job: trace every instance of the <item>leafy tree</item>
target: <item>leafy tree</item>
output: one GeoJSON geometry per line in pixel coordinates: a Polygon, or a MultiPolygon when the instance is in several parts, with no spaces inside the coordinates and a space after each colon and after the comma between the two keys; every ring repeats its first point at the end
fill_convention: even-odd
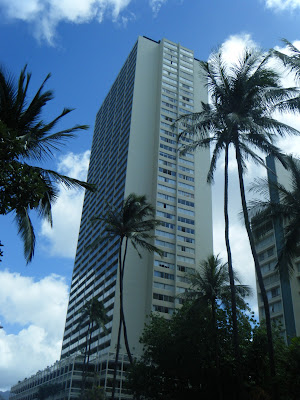
{"type": "Polygon", "coordinates": [[[228,171],[228,149],[233,146],[237,165],[240,191],[244,220],[265,309],[266,317],[270,366],[272,376],[276,376],[275,369],[274,354],[270,316],[268,302],[256,251],[248,213],[244,183],[244,175],[246,171],[246,161],[249,157],[254,163],[264,164],[263,160],[258,153],[271,154],[284,164],[284,160],[278,148],[274,145],[274,141],[277,136],[284,136],[288,134],[300,134],[297,130],[273,118],[274,111],[297,110],[296,103],[289,100],[299,98],[297,88],[283,88],[280,83],[280,75],[268,65],[269,56],[248,48],[241,59],[235,65],[227,65],[223,58],[222,49],[210,57],[209,62],[201,62],[204,79],[207,79],[209,92],[211,99],[211,104],[202,103],[202,112],[181,117],[179,121],[184,128],[181,137],[190,137],[194,139],[192,143],[183,145],[183,151],[193,150],[199,147],[206,147],[213,144],[213,153],[207,180],[212,179],[221,152],[225,149],[225,199],[224,203],[225,215],[225,230],[230,280],[232,291],[232,308],[234,328],[234,341],[237,355],[237,347],[238,341],[236,323],[234,278],[231,262],[231,255],[228,249],[228,196],[226,175],[228,171]]]}
{"type": "MultiPolygon", "coordinates": [[[[232,372],[234,363],[234,356],[231,337],[232,333],[232,327],[228,312],[217,303],[216,308],[219,348],[219,365],[217,365],[211,310],[204,302],[194,301],[186,301],[182,308],[178,311],[168,320],[156,314],[152,314],[149,322],[146,326],[140,341],[144,346],[144,352],[141,360],[135,362],[129,372],[127,384],[136,399],[158,400],[163,399],[171,400],[182,399],[207,399],[214,400],[220,398],[220,391],[223,399],[232,399],[235,380],[232,372]],[[221,374],[217,373],[217,368],[221,369],[221,374]]],[[[247,317],[239,319],[239,326],[244,334],[242,343],[246,347],[251,341],[251,326],[247,317]]]]}
{"type": "MultiPolygon", "coordinates": [[[[200,269],[188,275],[191,285],[184,295],[185,298],[198,302],[203,303],[211,309],[212,334],[214,342],[215,355],[217,374],[217,384],[219,387],[219,398],[223,399],[222,392],[219,382],[221,382],[220,359],[220,350],[218,334],[217,315],[217,309],[219,304],[222,304],[230,310],[231,300],[231,296],[230,281],[228,273],[227,263],[223,264],[221,259],[217,256],[211,255],[200,263],[200,269]]],[[[238,284],[235,283],[235,287],[237,304],[244,309],[247,307],[244,299],[248,295],[252,292],[248,286],[240,284],[235,273],[235,280],[238,284]]],[[[240,387],[236,389],[240,392],[240,387]]]]}
{"type": "Polygon", "coordinates": [[[99,236],[89,247],[94,247],[98,244],[116,239],[117,238],[119,243],[118,262],[119,289],[120,303],[120,316],[114,373],[112,396],[114,400],[116,380],[116,376],[119,354],[122,327],[123,325],[123,334],[126,349],[131,365],[133,361],[128,342],[126,325],[125,321],[123,305],[123,283],[127,250],[130,242],[140,256],[139,248],[152,252],[163,253],[157,247],[148,242],[154,239],[153,231],[160,222],[154,218],[155,213],[154,209],[147,201],[145,196],[141,196],[131,193],[124,201],[122,207],[117,207],[109,204],[106,213],[102,216],[97,216],[93,218],[93,222],[100,222],[104,227],[105,232],[104,236],[99,236]]]}
{"type": "Polygon", "coordinates": [[[44,87],[51,74],[47,76],[38,90],[30,101],[28,97],[28,90],[32,74],[26,72],[26,65],[20,73],[18,83],[10,76],[0,69],[0,215],[6,215],[14,212],[20,235],[24,243],[24,254],[28,264],[33,258],[36,240],[32,223],[30,217],[30,210],[36,210],[39,217],[47,219],[52,226],[52,220],[51,207],[57,198],[58,192],[58,184],[62,184],[69,188],[80,188],[93,189],[92,185],[60,174],[55,171],[43,168],[37,165],[44,160],[52,158],[64,141],[74,136],[75,132],[87,129],[87,125],[78,125],[53,133],[53,130],[63,117],[70,113],[72,109],[65,109],[55,118],[51,121],[46,123],[41,117],[44,108],[53,97],[52,91],[44,91],[44,87]]]}
{"type": "Polygon", "coordinates": [[[100,386],[96,386],[94,385],[91,389],[87,389],[79,398],[79,400],[105,400],[106,398],[105,392],[104,391],[100,386]]]}
{"type": "Polygon", "coordinates": [[[36,395],[39,400],[44,400],[57,394],[63,389],[62,384],[58,383],[53,383],[55,384],[48,384],[40,386],[38,389],[37,395],[36,395]]]}
{"type": "Polygon", "coordinates": [[[84,361],[83,370],[82,388],[84,391],[86,378],[86,373],[88,369],[90,357],[92,333],[93,333],[94,327],[98,328],[102,327],[103,331],[106,332],[107,330],[105,326],[110,320],[106,313],[103,303],[95,297],[90,300],[78,311],[81,315],[78,324],[78,328],[80,328],[84,322],[88,321],[88,328],[86,336],[86,340],[84,361]]]}

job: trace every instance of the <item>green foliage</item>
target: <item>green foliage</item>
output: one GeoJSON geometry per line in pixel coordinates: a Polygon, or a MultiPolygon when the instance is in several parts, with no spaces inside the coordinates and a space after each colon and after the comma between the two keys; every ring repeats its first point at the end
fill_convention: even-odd
{"type": "MultiPolygon", "coordinates": [[[[220,399],[220,388],[223,400],[232,399],[237,383],[236,378],[234,354],[232,342],[232,331],[231,310],[225,307],[218,305],[216,309],[217,321],[218,343],[214,338],[214,327],[210,309],[205,303],[193,302],[188,301],[168,320],[156,314],[152,314],[145,328],[140,340],[144,347],[143,357],[131,367],[126,384],[133,394],[135,399],[156,400],[198,399],[209,400],[220,399]],[[217,343],[219,347],[219,365],[217,365],[215,347],[217,343]]],[[[242,379],[241,388],[243,400],[271,400],[274,381],[270,374],[267,337],[265,325],[259,326],[254,319],[247,306],[238,309],[238,326],[240,335],[241,365],[240,375],[242,379]]],[[[280,329],[274,328],[273,333],[277,368],[278,372],[277,381],[281,400],[296,400],[299,393],[300,383],[299,377],[300,359],[300,339],[296,337],[288,348],[282,338],[280,329]]]]}
{"type": "Polygon", "coordinates": [[[86,389],[82,395],[80,395],[78,399],[81,400],[105,400],[106,398],[106,396],[104,390],[99,386],[95,386],[95,384],[92,388],[88,389],[86,389]]]}
{"type": "Polygon", "coordinates": [[[55,384],[49,384],[40,386],[38,390],[37,397],[40,400],[44,400],[57,394],[63,389],[62,384],[57,383],[55,384]]]}
{"type": "Polygon", "coordinates": [[[54,119],[46,124],[42,118],[42,113],[46,105],[53,97],[52,91],[44,91],[44,86],[51,75],[48,75],[30,102],[28,98],[28,89],[30,82],[31,74],[26,72],[26,65],[20,74],[18,83],[2,70],[0,70],[0,215],[6,215],[11,212],[15,214],[19,232],[24,242],[24,252],[27,262],[31,261],[34,254],[35,242],[35,235],[29,214],[31,210],[36,210],[39,217],[47,219],[52,225],[51,205],[55,202],[58,192],[58,184],[62,184],[69,188],[85,188],[90,190],[94,189],[93,185],[60,174],[55,171],[42,168],[36,165],[44,160],[53,158],[54,154],[66,140],[73,137],[75,132],[87,129],[87,125],[76,125],[71,128],[52,133],[52,131],[64,116],[73,110],[65,109],[54,119]]]}
{"type": "MultiPolygon", "coordinates": [[[[186,302],[181,309],[172,316],[169,321],[155,314],[151,315],[149,322],[146,326],[140,341],[144,346],[144,353],[141,361],[136,362],[130,371],[127,384],[136,398],[147,399],[181,399],[185,398],[219,399],[218,383],[221,387],[224,395],[232,396],[232,386],[235,382],[234,369],[234,356],[232,346],[232,330],[229,313],[218,305],[217,310],[217,320],[220,368],[221,372],[220,381],[216,383],[217,369],[213,321],[211,315],[211,310],[206,306],[197,302],[186,302]]],[[[243,341],[244,347],[251,341],[251,326],[249,320],[246,316],[245,319],[239,318],[239,325],[245,325],[243,341]]]]}

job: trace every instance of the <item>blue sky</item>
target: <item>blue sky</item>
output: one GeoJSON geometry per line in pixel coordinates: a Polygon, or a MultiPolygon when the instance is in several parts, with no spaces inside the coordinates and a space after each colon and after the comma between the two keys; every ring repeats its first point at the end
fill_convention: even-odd
{"type": "MultiPolygon", "coordinates": [[[[225,43],[228,60],[234,59],[238,51],[245,43],[260,46],[264,49],[282,45],[279,38],[285,37],[293,42],[299,40],[300,0],[143,0],[0,0],[0,63],[16,77],[26,63],[32,73],[31,94],[35,92],[46,75],[51,72],[52,76],[47,85],[47,89],[54,89],[55,99],[50,102],[44,115],[45,120],[53,118],[66,106],[75,109],[59,127],[63,128],[78,124],[89,124],[91,129],[80,134],[59,152],[49,166],[83,179],[86,173],[95,117],[97,111],[138,36],[143,35],[158,40],[164,37],[194,50],[197,58],[206,60],[212,50],[225,43]]],[[[54,228],[51,232],[46,225],[36,221],[37,246],[34,261],[26,267],[22,247],[12,216],[0,217],[0,238],[4,245],[4,257],[0,270],[0,323],[5,327],[0,332],[0,389],[9,387],[15,382],[54,362],[59,356],[79,223],[82,194],[62,191],[61,196],[54,208],[54,228]]],[[[254,276],[243,228],[234,216],[239,208],[233,189],[231,211],[233,218],[232,237],[236,263],[248,267],[240,270],[245,283],[254,284],[254,276]]],[[[216,200],[222,189],[221,166],[220,173],[216,178],[214,207],[215,251],[223,253],[222,205],[216,200]]],[[[282,144],[286,151],[299,148],[299,142],[291,140],[282,144]]],[[[249,177],[257,175],[257,171],[250,166],[249,177]]],[[[296,126],[299,122],[294,116],[288,120],[296,126]]],[[[234,187],[234,167],[232,167],[232,190],[234,187]]],[[[255,309],[255,298],[250,302],[255,309]]]]}

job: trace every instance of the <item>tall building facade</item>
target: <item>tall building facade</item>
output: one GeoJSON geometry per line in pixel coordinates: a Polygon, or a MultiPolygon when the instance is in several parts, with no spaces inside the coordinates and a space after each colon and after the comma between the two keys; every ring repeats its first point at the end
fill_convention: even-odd
{"type": "MultiPolygon", "coordinates": [[[[88,325],[77,326],[80,316],[79,310],[86,302],[95,296],[104,303],[111,320],[107,325],[107,332],[95,327],[92,335],[91,356],[108,358],[107,354],[115,353],[119,319],[118,267],[118,244],[116,240],[101,245],[87,252],[85,247],[99,235],[104,234],[104,226],[91,223],[91,218],[104,212],[107,203],[120,207],[123,201],[130,193],[145,194],[156,210],[156,217],[161,220],[161,226],[157,228],[155,244],[164,252],[163,258],[156,254],[142,253],[142,260],[133,248],[128,249],[124,279],[124,309],[127,326],[129,345],[134,355],[142,353],[139,341],[147,316],[155,310],[168,318],[180,304],[180,300],[176,296],[187,288],[185,273],[193,270],[198,262],[212,252],[212,233],[211,188],[205,183],[209,164],[209,149],[183,156],[179,154],[177,140],[178,128],[174,128],[173,123],[180,115],[198,111],[201,101],[207,101],[207,91],[201,78],[199,62],[195,59],[192,51],[164,39],[160,43],[144,37],[139,37],[97,114],[87,181],[97,184],[98,189],[96,193],[87,192],[85,196],[73,275],[61,354],[62,359],[84,350],[88,325]]],[[[122,343],[121,353],[126,351],[122,343]]]]}
{"type": "MultiPolygon", "coordinates": [[[[274,221],[270,219],[265,221],[263,229],[265,233],[262,237],[257,231],[256,248],[269,302],[271,320],[275,323],[282,327],[282,332],[287,342],[296,335],[300,336],[300,258],[294,259],[294,271],[292,275],[284,272],[279,272],[277,267],[278,257],[284,235],[284,226],[281,221],[274,221]]],[[[268,156],[266,162],[268,169],[268,179],[269,183],[276,182],[289,189],[290,183],[290,176],[288,171],[277,161],[275,161],[273,156],[268,156]]],[[[258,284],[257,285],[259,313],[260,320],[264,318],[264,308],[258,284]]],[[[280,195],[271,184],[270,191],[270,198],[272,202],[280,202],[280,195]]]]}

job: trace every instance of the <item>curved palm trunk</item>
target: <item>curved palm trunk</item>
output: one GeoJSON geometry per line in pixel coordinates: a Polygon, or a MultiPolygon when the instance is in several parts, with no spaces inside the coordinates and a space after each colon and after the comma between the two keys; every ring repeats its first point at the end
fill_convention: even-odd
{"type": "Polygon", "coordinates": [[[237,318],[236,293],[232,261],[232,257],[229,236],[229,225],[228,202],[228,166],[229,150],[229,146],[230,145],[226,144],[225,151],[225,157],[224,180],[224,209],[225,231],[225,241],[227,253],[228,268],[231,296],[232,325],[233,331],[233,344],[235,363],[235,374],[238,381],[236,387],[236,399],[238,399],[241,391],[241,383],[242,383],[240,366],[241,368],[239,345],[239,340],[237,318]]]}
{"type": "MultiPolygon", "coordinates": [[[[245,225],[248,237],[253,258],[258,281],[261,293],[264,306],[266,320],[266,324],[268,344],[269,363],[271,376],[272,378],[276,378],[276,372],[274,356],[274,351],[272,334],[269,304],[265,288],[261,271],[256,250],[255,248],[254,239],[251,228],[249,218],[246,200],[244,184],[243,177],[243,170],[241,160],[241,156],[239,147],[235,145],[236,154],[236,158],[238,169],[239,182],[243,213],[245,225]]],[[[272,386],[273,392],[273,399],[278,399],[278,392],[274,381],[272,386]]]]}
{"type": "Polygon", "coordinates": [[[123,321],[121,309],[121,305],[123,301],[123,291],[122,293],[123,285],[123,279],[122,258],[122,249],[123,239],[121,236],[119,246],[118,262],[119,272],[119,282],[120,310],[119,325],[117,343],[115,362],[114,369],[113,381],[112,390],[112,400],[115,400],[116,376],[117,376],[117,368],[119,356],[120,345],[121,335],[122,321],[123,321]]]}
{"type": "Polygon", "coordinates": [[[123,327],[123,331],[124,341],[126,349],[130,364],[132,365],[133,364],[133,360],[130,349],[128,341],[127,329],[125,321],[125,317],[123,305],[123,283],[124,273],[125,261],[127,252],[128,244],[128,238],[126,238],[124,253],[123,257],[122,268],[122,302],[120,305],[120,310],[122,318],[123,327]]]}
{"type": "Polygon", "coordinates": [[[228,271],[230,283],[231,295],[232,320],[233,328],[233,342],[237,371],[239,371],[240,358],[238,332],[237,319],[236,298],[236,294],[232,261],[231,249],[230,245],[229,236],[229,226],[228,203],[228,155],[229,147],[227,143],[225,150],[225,158],[224,181],[224,208],[225,230],[225,240],[227,253],[228,265],[228,271]]]}

